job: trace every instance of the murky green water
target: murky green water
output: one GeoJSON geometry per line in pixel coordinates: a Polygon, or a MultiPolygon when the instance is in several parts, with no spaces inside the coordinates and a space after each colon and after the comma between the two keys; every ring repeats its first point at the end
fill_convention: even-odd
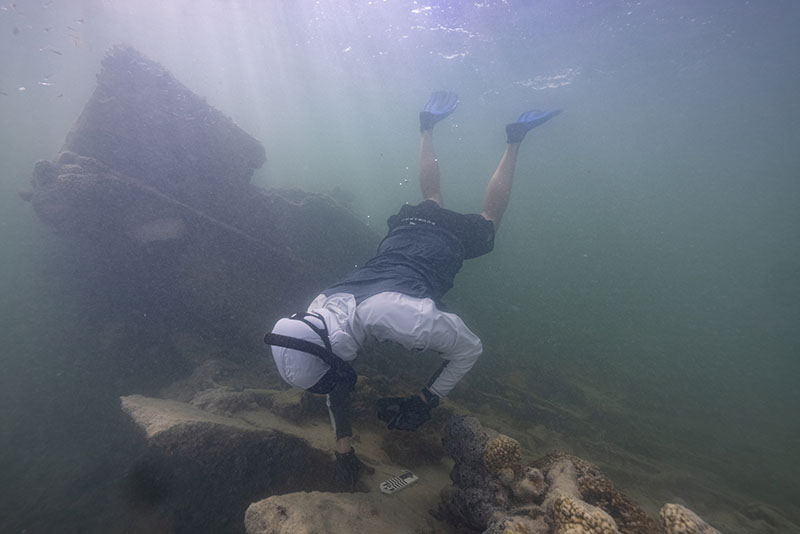
{"type": "MultiPolygon", "coordinates": [[[[16,191],[25,188],[35,161],[53,157],[92,91],[100,60],[109,46],[124,41],[167,67],[175,76],[263,142],[270,162],[253,179],[264,186],[293,184],[313,190],[346,189],[354,194],[354,210],[377,230],[402,201],[416,201],[417,112],[431,90],[452,89],[461,95],[460,109],[436,133],[447,207],[478,212],[486,182],[504,148],[503,126],[527,108],[565,108],[563,115],[525,139],[511,204],[492,254],[467,265],[448,299],[482,337],[487,351],[472,373],[502,387],[504,377],[521,372],[532,393],[589,417],[600,441],[702,473],[723,486],[769,504],[800,523],[799,391],[800,303],[799,131],[800,41],[795,28],[800,9],[794,2],[638,2],[522,1],[448,2],[303,0],[299,2],[133,2],[96,0],[83,2],[7,2],[0,12],[0,229],[3,251],[0,261],[0,362],[0,510],[9,531],[50,532],[65,521],[85,531],[107,529],[116,513],[103,488],[115,488],[136,448],[117,439],[112,429],[126,426],[115,399],[122,393],[156,391],[186,369],[159,364],[158,346],[169,346],[170,325],[149,325],[132,303],[112,301],[90,310],[80,281],[69,284],[71,246],[42,225],[16,191]]],[[[682,493],[679,482],[660,493],[682,493]]],[[[705,508],[726,507],[724,496],[705,508]]]]}

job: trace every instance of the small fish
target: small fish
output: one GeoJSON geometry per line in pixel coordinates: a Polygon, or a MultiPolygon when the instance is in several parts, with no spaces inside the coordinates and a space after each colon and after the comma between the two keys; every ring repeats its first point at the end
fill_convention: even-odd
{"type": "Polygon", "coordinates": [[[40,48],[40,51],[48,51],[52,53],[60,56],[64,54],[63,53],[55,49],[48,47],[43,47],[45,48],[40,48]]]}
{"type": "Polygon", "coordinates": [[[8,96],[8,93],[4,92],[6,91],[0,90],[0,95],[4,96],[8,96]]]}

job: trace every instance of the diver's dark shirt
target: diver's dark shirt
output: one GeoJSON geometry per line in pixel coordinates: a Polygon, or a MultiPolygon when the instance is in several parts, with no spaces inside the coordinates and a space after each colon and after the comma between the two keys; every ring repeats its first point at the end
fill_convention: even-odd
{"type": "Polygon", "coordinates": [[[477,214],[462,214],[442,208],[433,200],[427,200],[418,205],[404,205],[399,212],[388,219],[389,232],[378,247],[377,255],[364,265],[354,270],[341,281],[322,291],[327,296],[337,293],[353,294],[358,304],[369,297],[382,292],[396,292],[419,298],[430,298],[440,305],[442,297],[452,287],[454,279],[464,260],[477,257],[492,251],[494,243],[494,224],[477,214]]]}

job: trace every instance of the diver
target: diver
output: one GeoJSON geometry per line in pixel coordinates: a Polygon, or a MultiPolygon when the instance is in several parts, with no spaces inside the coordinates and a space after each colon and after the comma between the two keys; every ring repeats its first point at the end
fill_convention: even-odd
{"type": "Polygon", "coordinates": [[[444,310],[441,299],[450,288],[464,260],[484,255],[493,249],[495,234],[509,201],[518,151],[527,132],[554,117],[561,111],[528,111],[506,126],[507,144],[499,164],[489,182],[481,214],[461,214],[444,208],[440,186],[440,171],[433,144],[433,127],[456,109],[459,99],[454,92],[435,91],[419,115],[421,135],[419,178],[424,201],[417,205],[406,204],[388,219],[388,232],[373,258],[321,293],[303,312],[278,320],[266,338],[281,378],[289,384],[317,394],[325,394],[336,439],[335,480],[353,491],[361,471],[373,471],[357,458],[352,443],[352,430],[349,418],[349,398],[356,385],[356,374],[350,364],[367,338],[398,343],[409,350],[431,350],[441,354],[444,363],[421,390],[407,397],[386,397],[378,401],[378,418],[391,429],[413,431],[431,418],[431,412],[472,367],[482,352],[481,341],[456,314],[444,310]]]}

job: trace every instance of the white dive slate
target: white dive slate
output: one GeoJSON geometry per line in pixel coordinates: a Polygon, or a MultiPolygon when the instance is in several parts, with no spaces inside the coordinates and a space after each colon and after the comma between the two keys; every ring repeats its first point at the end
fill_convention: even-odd
{"type": "Polygon", "coordinates": [[[381,491],[386,494],[392,494],[409,486],[420,479],[410,471],[406,471],[400,474],[381,482],[380,487],[381,491]]]}

